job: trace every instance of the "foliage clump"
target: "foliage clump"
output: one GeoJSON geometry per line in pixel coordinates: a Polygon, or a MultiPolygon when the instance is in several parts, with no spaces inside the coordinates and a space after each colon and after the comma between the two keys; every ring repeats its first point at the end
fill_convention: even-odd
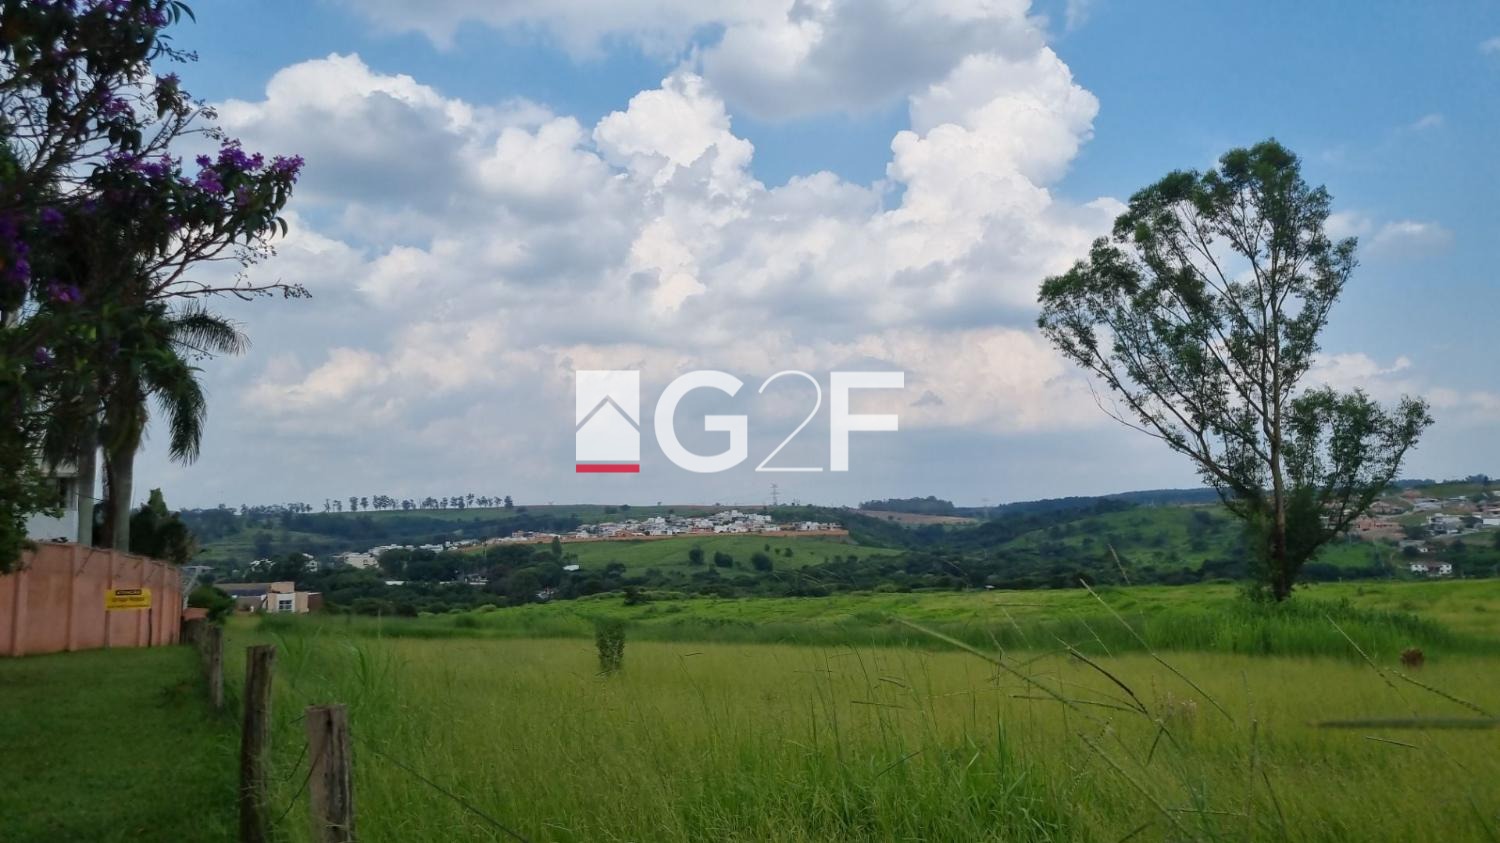
{"type": "Polygon", "coordinates": [[[600,674],[606,676],[611,675],[622,669],[625,646],[625,633],[623,621],[611,619],[597,622],[595,626],[595,642],[599,660],[600,674]]]}

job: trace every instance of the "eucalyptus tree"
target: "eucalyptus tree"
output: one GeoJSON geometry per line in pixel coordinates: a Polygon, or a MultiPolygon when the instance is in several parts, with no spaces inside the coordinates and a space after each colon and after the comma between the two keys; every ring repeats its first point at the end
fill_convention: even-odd
{"type": "Polygon", "coordinates": [[[1319,350],[1318,338],[1356,266],[1356,239],[1333,240],[1325,230],[1331,202],[1328,191],[1305,183],[1297,156],[1272,139],[1248,148],[1229,151],[1210,172],[1176,171],[1136,193],[1114,224],[1112,236],[1095,241],[1087,258],[1041,285],[1039,327],[1058,350],[1103,382],[1110,394],[1099,402],[1116,419],[1188,457],[1233,513],[1245,520],[1255,542],[1255,574],[1276,601],[1287,599],[1304,563],[1365,511],[1394,478],[1405,456],[1432,421],[1425,401],[1405,397],[1387,410],[1360,389],[1345,392],[1304,384],[1319,350]]]}

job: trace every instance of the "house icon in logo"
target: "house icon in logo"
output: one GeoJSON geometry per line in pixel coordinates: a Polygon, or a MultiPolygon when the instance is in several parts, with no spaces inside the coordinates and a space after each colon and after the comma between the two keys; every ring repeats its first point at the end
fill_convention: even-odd
{"type": "Polygon", "coordinates": [[[580,370],[576,372],[575,413],[575,472],[580,473],[637,473],[640,469],[640,372],[631,370],[580,370]]]}

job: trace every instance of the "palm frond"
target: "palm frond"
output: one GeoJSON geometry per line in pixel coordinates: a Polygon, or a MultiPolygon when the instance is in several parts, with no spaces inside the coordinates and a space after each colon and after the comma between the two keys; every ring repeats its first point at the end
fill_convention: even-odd
{"type": "Polygon", "coordinates": [[[179,310],[169,316],[168,327],[171,344],[179,349],[203,356],[242,354],[249,346],[249,339],[240,329],[238,324],[197,304],[193,304],[179,310]]]}

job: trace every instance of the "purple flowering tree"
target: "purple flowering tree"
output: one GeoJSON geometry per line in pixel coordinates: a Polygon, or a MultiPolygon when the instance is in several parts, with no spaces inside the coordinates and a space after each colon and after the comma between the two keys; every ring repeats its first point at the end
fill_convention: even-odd
{"type": "MultiPolygon", "coordinates": [[[[0,172],[0,401],[7,412],[0,414],[0,571],[15,560],[23,544],[25,515],[53,508],[39,462],[77,461],[81,485],[80,532],[86,539],[91,528],[94,456],[103,436],[113,501],[110,521],[128,523],[130,468],[151,399],[165,405],[175,456],[188,461],[197,453],[196,435],[180,443],[179,434],[201,429],[202,403],[194,404],[194,360],[243,346],[219,329],[232,327],[194,301],[208,295],[307,295],[299,285],[251,283],[244,273],[199,272],[218,262],[234,261],[241,269],[271,254],[271,239],[286,232],[280,215],[295,185],[302,159],[251,155],[213,127],[213,112],[184,93],[175,74],[156,75],[152,64],[197,58],[174,48],[166,28],[192,13],[176,0],[0,0],[0,172]],[[186,144],[218,149],[185,166],[177,150],[186,144]]],[[[116,529],[111,543],[128,548],[128,529],[116,529]]]]}
{"type": "Polygon", "coordinates": [[[97,169],[88,185],[97,202],[82,209],[76,220],[86,233],[74,239],[113,247],[105,254],[96,245],[74,275],[88,282],[76,295],[100,302],[97,339],[71,348],[71,354],[93,361],[85,369],[95,378],[81,394],[87,399],[79,406],[87,423],[100,417],[106,483],[103,540],[120,549],[130,549],[129,510],[133,487],[133,465],[148,418],[147,403],[159,406],[170,430],[169,447],[172,457],[188,463],[196,458],[206,408],[192,359],[239,351],[245,344],[237,328],[193,302],[220,293],[245,298],[279,291],[286,296],[306,295],[300,286],[280,284],[257,287],[240,274],[222,283],[199,280],[190,272],[211,262],[230,261],[243,268],[270,254],[270,238],[285,228],[278,214],[290,196],[302,164],[301,159],[246,154],[237,141],[224,140],[215,156],[198,155],[191,170],[170,154],[147,160],[119,154],[97,169]]]}

